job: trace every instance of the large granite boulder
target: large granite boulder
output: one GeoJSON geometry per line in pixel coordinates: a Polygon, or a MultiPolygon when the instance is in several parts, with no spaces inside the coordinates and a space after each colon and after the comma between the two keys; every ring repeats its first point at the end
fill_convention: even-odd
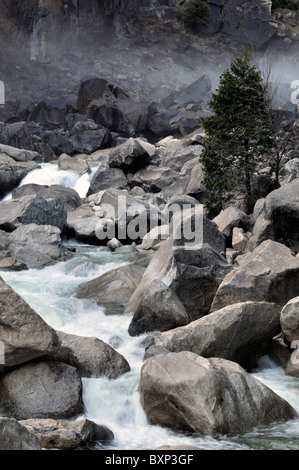
{"type": "Polygon", "coordinates": [[[146,268],[135,265],[129,265],[127,266],[122,266],[107,272],[99,277],[80,286],[76,293],[76,298],[94,299],[98,305],[105,308],[105,314],[109,315],[122,314],[127,306],[130,298],[137,287],[146,268]]]}
{"type": "Polygon", "coordinates": [[[150,164],[152,156],[148,151],[145,143],[144,145],[141,139],[136,139],[130,138],[124,143],[114,149],[110,153],[108,163],[111,168],[120,168],[126,173],[136,173],[137,170],[150,164]]]}
{"type": "Polygon", "coordinates": [[[299,259],[295,257],[292,251],[284,245],[270,240],[268,240],[259,245],[244,261],[240,266],[236,268],[225,277],[217,290],[211,309],[213,311],[218,310],[223,307],[239,302],[253,301],[262,302],[264,301],[276,303],[282,307],[291,299],[299,295],[299,259]]]}
{"type": "Polygon", "coordinates": [[[264,302],[246,302],[230,305],[192,322],[185,326],[161,333],[155,333],[149,336],[146,341],[148,346],[145,354],[146,358],[159,353],[171,352],[190,351],[204,357],[219,357],[239,363],[243,367],[249,370],[257,366],[258,359],[263,355],[272,338],[280,332],[280,309],[278,305],[264,302]]]}
{"type": "Polygon", "coordinates": [[[54,199],[46,199],[38,195],[33,195],[31,196],[26,196],[16,199],[6,201],[0,204],[0,229],[11,232],[16,229],[19,225],[24,224],[50,225],[58,227],[62,231],[66,225],[67,213],[61,201],[54,199]]]}
{"type": "Polygon", "coordinates": [[[126,359],[109,345],[97,338],[93,337],[83,337],[62,332],[57,331],[61,344],[50,357],[57,361],[61,361],[74,367],[81,377],[100,377],[104,376],[110,379],[114,379],[127,372],[130,371],[130,367],[126,359]]]}
{"type": "Polygon", "coordinates": [[[10,243],[8,248],[11,256],[14,260],[27,266],[28,269],[37,269],[54,264],[62,257],[61,244],[61,238],[60,229],[57,227],[46,225],[29,224],[27,225],[20,225],[17,229],[13,231],[9,238],[10,243]]]}
{"type": "Polygon", "coordinates": [[[110,168],[107,162],[103,164],[100,164],[97,170],[93,176],[91,180],[89,188],[87,194],[89,196],[100,191],[112,188],[123,189],[127,187],[127,179],[125,174],[121,168],[110,168]]]}
{"type": "Polygon", "coordinates": [[[17,162],[11,157],[1,153],[0,156],[0,198],[4,197],[8,193],[18,186],[24,177],[31,171],[39,167],[35,162],[29,161],[23,161],[17,162]]]}
{"type": "Polygon", "coordinates": [[[280,188],[271,192],[264,200],[262,210],[254,225],[253,234],[248,243],[247,249],[251,251],[265,240],[270,239],[286,245],[294,251],[299,252],[299,241],[297,228],[299,223],[299,178],[295,180],[284,185],[280,188]]]}
{"type": "Polygon", "coordinates": [[[0,338],[4,345],[5,349],[5,363],[1,368],[7,368],[30,361],[30,360],[51,354],[56,350],[60,342],[56,332],[9,286],[0,277],[0,321],[1,325],[0,334],[0,338]]]}
{"type": "Polygon", "coordinates": [[[81,204],[81,199],[79,195],[75,189],[74,189],[59,185],[53,185],[49,186],[45,185],[40,185],[34,183],[26,184],[14,189],[12,192],[12,199],[18,199],[24,196],[35,195],[39,195],[45,199],[54,199],[60,201],[63,205],[66,211],[70,211],[78,208],[81,204]]]}
{"type": "Polygon", "coordinates": [[[82,384],[77,370],[73,367],[61,362],[51,361],[45,361],[43,362],[32,362],[21,365],[11,371],[4,372],[0,379],[0,412],[7,416],[18,419],[43,418],[66,419],[73,417],[83,413],[82,395],[82,384]]]}
{"type": "Polygon", "coordinates": [[[281,312],[281,316],[280,319],[282,331],[285,338],[289,345],[294,341],[299,340],[299,296],[291,299],[287,303],[283,308],[281,312]]]}
{"type": "MultiPolygon", "coordinates": [[[[174,318],[177,318],[178,311],[180,311],[180,323],[187,312],[188,322],[201,317],[209,312],[214,295],[223,278],[232,268],[218,251],[223,249],[222,236],[218,231],[216,225],[204,218],[202,219],[203,229],[201,244],[188,244],[187,235],[182,229],[189,216],[183,218],[183,222],[173,225],[175,229],[172,236],[161,244],[144,274],[139,285],[130,299],[126,313],[133,315],[129,330],[130,334],[135,335],[147,331],[168,329],[168,322],[163,326],[163,311],[167,311],[167,317],[173,309],[174,318]],[[166,299],[170,300],[165,307],[161,306],[166,299]],[[151,319],[150,324],[144,318],[144,325],[142,317],[151,319]],[[159,298],[159,304],[155,304],[159,298]]],[[[190,215],[191,222],[195,223],[195,213],[190,215]]],[[[180,326],[173,323],[173,327],[180,326]]]]}
{"type": "Polygon", "coordinates": [[[259,425],[266,425],[274,422],[291,420],[298,416],[295,410],[283,399],[266,386],[252,376],[248,374],[236,363],[219,358],[207,359],[190,352],[185,351],[178,353],[171,353],[158,355],[146,361],[141,370],[140,393],[141,403],[151,424],[167,427],[173,430],[195,433],[200,435],[237,434],[246,432],[259,425]]]}

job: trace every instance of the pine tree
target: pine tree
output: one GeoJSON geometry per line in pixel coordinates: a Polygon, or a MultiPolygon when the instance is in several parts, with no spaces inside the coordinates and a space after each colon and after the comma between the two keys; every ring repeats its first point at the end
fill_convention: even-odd
{"type": "Polygon", "coordinates": [[[213,114],[202,121],[206,134],[204,141],[205,149],[200,157],[205,175],[204,183],[209,194],[206,204],[208,209],[220,209],[225,202],[229,202],[238,194],[244,195],[248,208],[252,209],[254,202],[252,196],[252,177],[263,155],[272,148],[271,130],[269,122],[267,91],[260,72],[256,66],[251,64],[249,53],[245,53],[240,57],[236,58],[229,69],[225,70],[220,77],[219,87],[212,96],[209,105],[213,114]]]}

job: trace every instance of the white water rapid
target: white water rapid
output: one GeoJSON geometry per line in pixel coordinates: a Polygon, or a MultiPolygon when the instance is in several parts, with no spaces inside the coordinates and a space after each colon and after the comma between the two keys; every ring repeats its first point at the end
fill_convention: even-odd
{"type": "MultiPolygon", "coordinates": [[[[81,336],[94,336],[108,343],[127,359],[132,370],[115,380],[88,378],[83,378],[83,399],[85,407],[85,416],[97,423],[106,425],[113,431],[115,438],[109,445],[96,444],[96,449],[131,450],[153,450],[160,446],[186,444],[209,450],[238,450],[265,449],[294,450],[299,448],[299,419],[282,424],[275,424],[258,428],[244,435],[231,437],[220,435],[215,437],[180,434],[158,426],[149,425],[144,412],[140,404],[138,388],[144,351],[141,344],[146,335],[131,338],[127,332],[131,317],[123,315],[106,316],[104,310],[92,301],[75,298],[75,292],[80,285],[114,268],[134,261],[134,254],[114,254],[105,247],[88,246],[69,239],[65,244],[74,247],[75,251],[70,259],[42,269],[16,272],[0,272],[0,276],[29,303],[34,310],[49,324],[56,329],[81,336]]],[[[265,357],[253,375],[271,388],[279,395],[284,398],[299,412],[299,379],[285,376],[283,369],[275,365],[265,357]]],[[[45,164],[42,169],[31,172],[22,182],[37,182],[41,184],[60,184],[64,183],[78,188],[82,195],[87,191],[89,182],[85,179],[69,175],[69,172],[58,172],[56,166],[45,164]]]]}
{"type": "MultiPolygon", "coordinates": [[[[33,170],[24,177],[19,186],[32,183],[35,184],[51,186],[52,185],[59,185],[75,189],[81,198],[85,198],[90,185],[90,182],[97,168],[91,168],[91,172],[82,175],[70,170],[59,170],[58,164],[48,163],[42,163],[39,168],[33,170]]],[[[11,193],[9,193],[1,200],[4,201],[12,199],[11,193]]]]}

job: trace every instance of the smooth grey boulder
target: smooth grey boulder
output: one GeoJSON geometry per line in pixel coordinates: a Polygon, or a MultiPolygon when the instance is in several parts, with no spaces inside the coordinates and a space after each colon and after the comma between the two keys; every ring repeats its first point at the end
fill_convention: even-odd
{"type": "Polygon", "coordinates": [[[0,450],[42,450],[41,446],[38,439],[33,432],[32,432],[25,427],[16,420],[12,418],[0,417],[0,450]]]}
{"type": "Polygon", "coordinates": [[[51,354],[57,349],[60,341],[55,330],[46,323],[17,293],[0,278],[0,321],[1,325],[0,332],[0,338],[5,347],[5,363],[1,368],[7,368],[27,362],[33,359],[51,354]]]}
{"type": "Polygon", "coordinates": [[[292,182],[285,184],[280,188],[271,192],[265,199],[262,211],[255,223],[253,230],[253,234],[248,243],[247,249],[251,251],[264,241],[270,239],[286,245],[294,251],[299,252],[299,241],[297,228],[299,224],[299,179],[292,180],[292,182]]]}
{"type": "Polygon", "coordinates": [[[109,345],[97,338],[89,337],[85,337],[69,334],[59,331],[57,331],[61,344],[51,356],[54,360],[64,362],[76,368],[81,377],[100,377],[104,376],[110,379],[114,379],[127,372],[130,371],[130,367],[126,359],[109,345]]]}
{"type": "Polygon", "coordinates": [[[149,232],[143,237],[142,242],[138,247],[139,250],[144,250],[155,249],[155,246],[159,244],[162,241],[167,239],[170,235],[170,226],[166,224],[165,225],[159,226],[156,227],[149,232]]]}
{"type": "Polygon", "coordinates": [[[282,332],[286,340],[290,345],[294,341],[299,340],[299,296],[291,299],[287,303],[283,308],[281,312],[280,320],[281,324],[282,332]]]}
{"type": "Polygon", "coordinates": [[[289,403],[277,395],[270,389],[252,376],[247,373],[236,363],[219,358],[207,359],[190,352],[185,351],[178,353],[171,353],[158,355],[146,361],[141,370],[140,391],[140,401],[151,424],[166,427],[176,431],[192,432],[200,435],[237,434],[246,432],[259,425],[265,425],[275,422],[284,422],[299,417],[289,403]]]}
{"type": "Polygon", "coordinates": [[[40,185],[33,183],[29,184],[26,184],[14,189],[12,192],[12,198],[17,199],[25,196],[34,195],[38,195],[46,199],[56,199],[62,203],[66,211],[70,211],[78,208],[81,204],[81,199],[79,195],[75,189],[59,185],[53,185],[49,186],[45,185],[40,185]]]}
{"type": "Polygon", "coordinates": [[[82,175],[91,171],[89,165],[87,161],[87,156],[84,157],[86,158],[79,158],[79,156],[74,156],[72,157],[66,154],[62,154],[58,159],[58,166],[59,170],[67,171],[71,170],[80,175],[82,175]]]}
{"type": "Polygon", "coordinates": [[[207,315],[182,327],[152,335],[145,341],[148,345],[145,355],[146,358],[166,351],[173,352],[190,351],[204,357],[218,357],[236,362],[246,369],[256,368],[259,357],[263,355],[271,339],[280,332],[280,309],[278,305],[264,302],[246,302],[230,305],[207,315]]]}
{"type": "Polygon", "coordinates": [[[0,204],[0,229],[11,232],[17,228],[20,224],[29,224],[34,223],[38,225],[48,225],[57,226],[62,231],[66,224],[67,214],[62,202],[60,200],[52,199],[45,199],[38,195],[34,195],[30,196],[26,196],[16,199],[6,201],[0,204]]]}
{"type": "Polygon", "coordinates": [[[128,332],[132,336],[136,336],[145,332],[154,330],[165,331],[187,324],[189,320],[188,315],[184,306],[175,293],[162,282],[158,280],[154,280],[149,286],[144,293],[140,303],[134,313],[134,316],[130,324],[128,332]]]}
{"type": "Polygon", "coordinates": [[[61,247],[61,243],[60,228],[48,225],[43,225],[29,224],[27,225],[20,225],[9,237],[10,242],[9,246],[10,256],[18,262],[26,265],[28,269],[37,269],[54,264],[60,259],[62,254],[61,247]]]}
{"type": "Polygon", "coordinates": [[[291,250],[284,245],[270,240],[268,240],[259,245],[241,265],[233,270],[224,278],[217,291],[211,307],[211,311],[219,310],[221,308],[238,302],[253,301],[261,302],[263,301],[276,303],[282,307],[291,299],[299,295],[299,259],[295,257],[291,250]]]}
{"type": "Polygon", "coordinates": [[[42,362],[32,362],[21,365],[14,369],[3,374],[0,379],[0,412],[9,417],[15,418],[19,420],[34,418],[43,418],[66,419],[73,417],[83,413],[82,392],[82,387],[81,380],[77,371],[74,367],[61,362],[53,361],[46,361],[42,362]]]}
{"type": "Polygon", "coordinates": [[[115,238],[111,239],[113,240],[109,240],[108,244],[107,242],[107,247],[108,247],[110,251],[114,252],[119,248],[123,247],[122,243],[118,240],[115,238]]]}
{"type": "MultiPolygon", "coordinates": [[[[155,312],[154,317],[160,328],[163,323],[163,310],[160,314],[154,300],[171,298],[171,301],[167,306],[167,312],[169,316],[171,308],[177,318],[178,308],[181,313],[180,318],[185,315],[180,304],[182,304],[187,314],[189,322],[201,317],[209,312],[214,295],[219,285],[227,273],[232,269],[225,259],[207,243],[193,247],[189,245],[184,246],[184,237],[175,241],[172,235],[167,241],[162,242],[159,249],[155,254],[145,272],[138,287],[132,295],[125,313],[133,315],[129,329],[130,333],[135,334],[138,321],[138,333],[148,331],[148,321],[142,329],[142,315],[149,316],[149,311],[155,312]],[[148,294],[151,299],[150,303],[144,300],[148,294]],[[171,297],[168,290],[172,291],[171,297]]],[[[151,328],[155,331],[155,322],[151,321],[151,328]]],[[[204,233],[204,238],[209,236],[209,232],[204,233]]]]}
{"type": "Polygon", "coordinates": [[[20,424],[30,431],[38,440],[43,449],[49,449],[73,450],[79,447],[83,447],[89,444],[93,444],[95,441],[106,442],[106,443],[114,439],[113,433],[105,426],[97,424],[87,419],[85,419],[74,421],[65,421],[50,419],[29,419],[20,421],[20,424]]]}
{"type": "Polygon", "coordinates": [[[122,266],[107,272],[95,279],[80,286],[76,293],[76,298],[89,299],[94,299],[98,305],[105,308],[105,314],[110,315],[123,314],[131,296],[137,287],[145,270],[143,267],[134,265],[129,265],[127,266],[122,266]]]}

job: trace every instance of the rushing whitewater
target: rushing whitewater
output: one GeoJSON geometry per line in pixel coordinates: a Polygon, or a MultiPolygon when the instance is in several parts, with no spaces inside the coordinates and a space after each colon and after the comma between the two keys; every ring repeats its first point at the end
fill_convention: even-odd
{"type": "MultiPolygon", "coordinates": [[[[67,245],[77,249],[71,259],[43,269],[18,272],[0,272],[3,279],[17,291],[39,314],[52,327],[65,332],[83,336],[94,336],[108,343],[127,359],[132,370],[115,380],[88,378],[83,378],[83,398],[86,417],[99,424],[104,424],[112,430],[115,436],[113,442],[103,447],[99,442],[96,448],[106,448],[123,450],[130,449],[145,449],[152,450],[162,445],[188,444],[208,450],[228,449],[299,449],[299,420],[258,428],[244,435],[231,437],[226,436],[204,437],[180,434],[155,426],[149,425],[140,403],[138,388],[144,351],[141,344],[146,335],[135,337],[130,337],[127,330],[132,318],[124,315],[106,316],[104,309],[96,305],[94,301],[77,299],[74,295],[79,285],[97,277],[110,270],[134,261],[133,255],[122,255],[113,253],[104,247],[95,247],[68,241],[67,245]]],[[[285,376],[283,369],[275,365],[268,358],[263,358],[260,368],[252,374],[267,385],[299,411],[299,379],[285,376]]]]}
{"type": "MultiPolygon", "coordinates": [[[[24,177],[19,186],[22,186],[28,184],[34,184],[51,186],[52,185],[60,185],[66,187],[75,189],[81,198],[85,198],[90,185],[91,180],[97,168],[92,168],[90,173],[86,173],[82,175],[70,170],[59,170],[58,164],[46,163],[42,163],[39,168],[33,170],[24,177]]],[[[2,201],[12,199],[11,192],[4,197],[2,201]]]]}

